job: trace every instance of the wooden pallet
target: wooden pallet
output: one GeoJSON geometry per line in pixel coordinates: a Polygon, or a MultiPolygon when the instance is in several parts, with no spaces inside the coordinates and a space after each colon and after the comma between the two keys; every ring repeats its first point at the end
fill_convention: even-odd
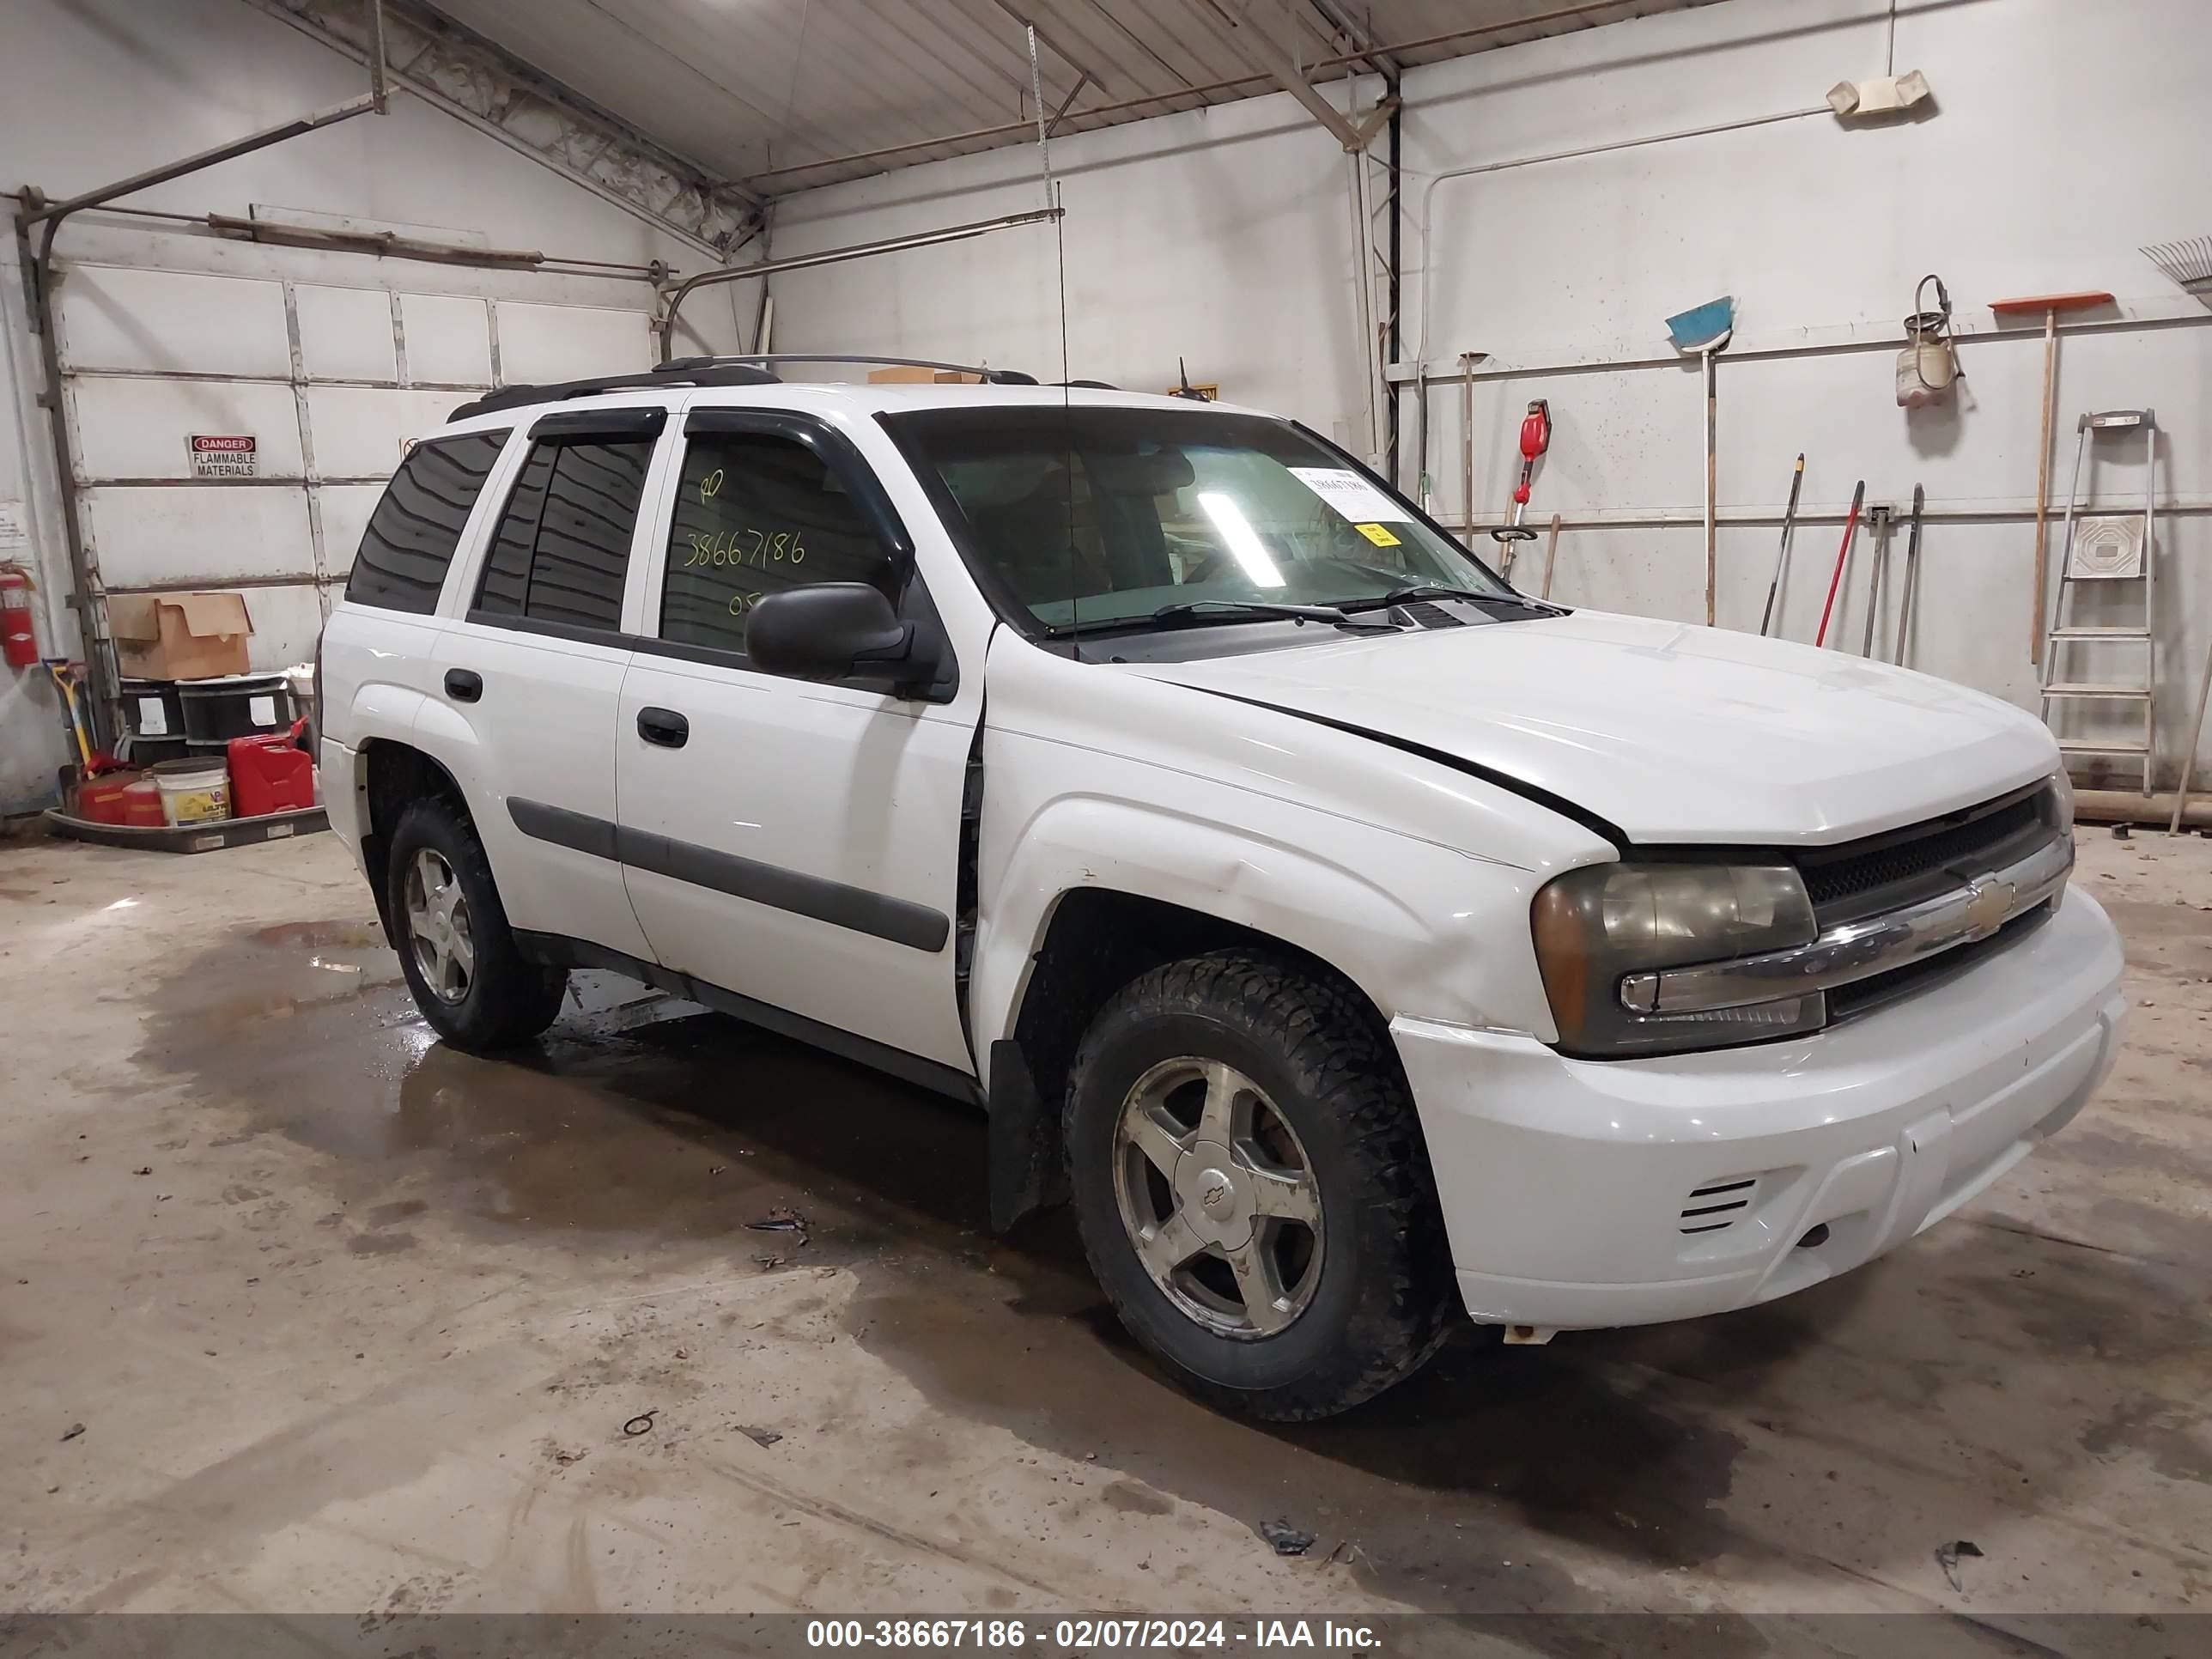
{"type": "Polygon", "coordinates": [[[98,823],[74,817],[50,808],[43,815],[56,834],[97,844],[132,849],[195,854],[259,843],[328,830],[326,808],[319,805],[252,817],[225,819],[180,826],[137,826],[98,823]]]}

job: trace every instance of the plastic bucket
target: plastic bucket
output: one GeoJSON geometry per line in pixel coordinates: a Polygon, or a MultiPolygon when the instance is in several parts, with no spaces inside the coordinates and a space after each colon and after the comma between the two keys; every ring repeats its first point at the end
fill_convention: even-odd
{"type": "Polygon", "coordinates": [[[150,769],[159,790],[165,819],[172,827],[223,819],[231,816],[229,783],[226,760],[221,757],[208,761],[195,757],[162,762],[150,769]]]}

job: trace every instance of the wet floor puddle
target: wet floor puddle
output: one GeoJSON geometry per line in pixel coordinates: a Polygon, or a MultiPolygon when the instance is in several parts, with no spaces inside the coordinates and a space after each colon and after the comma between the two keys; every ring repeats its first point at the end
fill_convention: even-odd
{"type": "MultiPolygon", "coordinates": [[[[988,1237],[982,1117],[956,1103],[608,975],[574,975],[570,1008],[541,1045],[508,1060],[481,1060],[444,1048],[415,1013],[393,956],[371,927],[319,922],[238,933],[183,969],[154,997],[143,1063],[190,1079],[211,1104],[245,1111],[247,1134],[276,1133],[322,1152],[362,1255],[405,1250],[433,1223],[572,1251],[621,1251],[659,1241],[724,1242],[738,1260],[851,1265],[861,1278],[850,1316],[854,1336],[946,1409],[1117,1473],[1105,1501],[1144,1510],[1166,1492],[1248,1521],[1289,1520],[1388,1593],[1425,1607],[1515,1612],[1588,1604],[1551,1547],[1577,1546],[1648,1571],[1782,1555],[1764,1522],[1746,1533],[1724,1513],[1748,1441],[1799,1465],[1814,1504],[1833,1446],[1789,1440],[1768,1415],[1826,1355],[1826,1332],[1895,1270],[1887,1263],[1778,1304],[1695,1325],[1565,1338],[1552,1349],[1504,1352],[1467,1330],[1420,1376],[1364,1409],[1324,1424],[1266,1428],[1226,1419],[1177,1392],[1123,1338],[1088,1274],[1064,1212],[1033,1218],[1006,1243],[988,1237]],[[751,1224],[788,1210],[806,1217],[805,1242],[751,1224]]],[[[2000,1346],[2039,1343],[2039,1312],[2092,1326],[2119,1317],[2091,1285],[1995,1276],[1984,1296],[1967,1275],[1912,1316],[1919,1323],[1981,1318],[2000,1346]]],[[[1862,1414],[1920,1408],[1976,1372],[1964,1361],[1867,1358],[1851,1358],[1862,1414]]]]}

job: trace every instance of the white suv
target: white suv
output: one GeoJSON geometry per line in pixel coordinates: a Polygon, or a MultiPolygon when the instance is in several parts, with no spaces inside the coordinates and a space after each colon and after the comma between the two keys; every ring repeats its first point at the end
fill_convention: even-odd
{"type": "Polygon", "coordinates": [[[2124,1012],[2116,933],[2070,872],[2071,798],[2051,736],[2009,705],[1905,670],[1727,631],[1544,605],[1516,593],[1358,463],[1291,421],[1214,404],[1036,385],[800,386],[735,360],[693,361],[646,375],[494,393],[411,450],[374,518],[323,641],[319,757],[332,828],[356,849],[422,1014],[447,1041],[474,1051],[528,1042],[554,1020],[569,968],[613,969],[984,1107],[994,1224],[1071,1199],[1095,1273],[1132,1333],[1193,1389],[1268,1419],[1337,1412],[1406,1376],[1464,1311],[1516,1339],[1715,1313],[1781,1296],[1866,1262],[1956,1209],[2081,1109],[2113,1059],[2124,1012]]]}

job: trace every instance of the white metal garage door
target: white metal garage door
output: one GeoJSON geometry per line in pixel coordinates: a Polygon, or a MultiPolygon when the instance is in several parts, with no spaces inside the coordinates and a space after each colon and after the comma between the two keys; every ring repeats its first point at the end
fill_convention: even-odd
{"type": "MultiPolygon", "coordinates": [[[[335,588],[342,587],[365,523],[407,440],[433,432],[454,406],[494,386],[647,368],[654,359],[646,289],[635,310],[96,263],[70,264],[60,286],[59,337],[84,532],[101,586],[109,592],[228,588],[245,593],[253,623],[253,667],[281,668],[310,656],[335,588]],[[252,438],[252,462],[241,463],[242,445],[200,446],[207,459],[195,466],[193,438],[252,438]]],[[[386,272],[363,258],[365,281],[386,272]]]]}

